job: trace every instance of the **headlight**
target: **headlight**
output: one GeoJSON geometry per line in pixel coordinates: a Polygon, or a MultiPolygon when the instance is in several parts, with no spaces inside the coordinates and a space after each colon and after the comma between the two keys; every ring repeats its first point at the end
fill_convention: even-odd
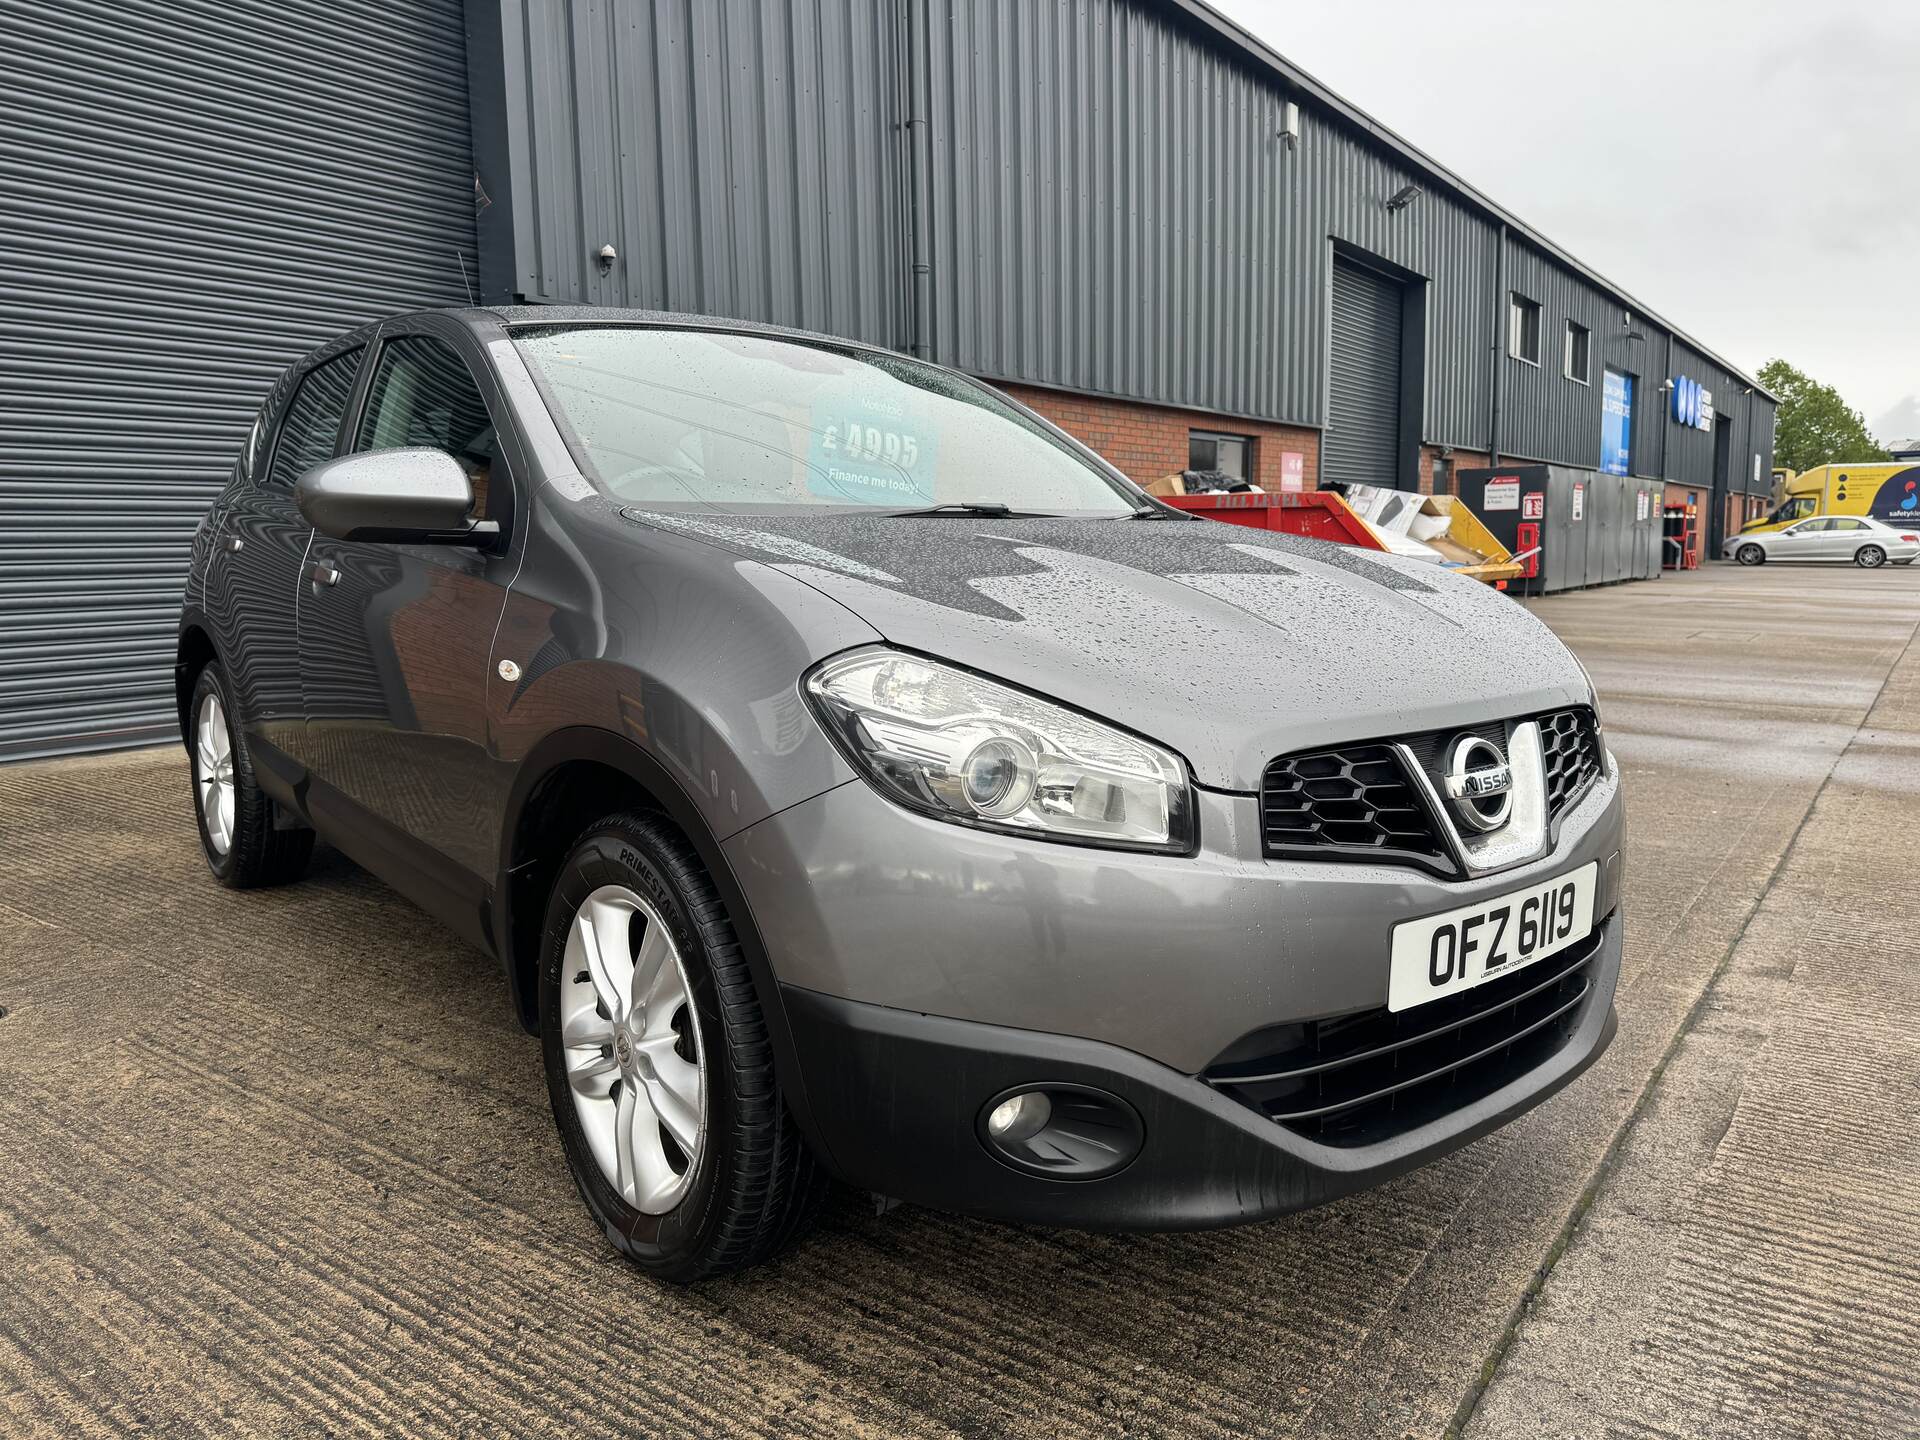
{"type": "Polygon", "coordinates": [[[1192,847],[1192,810],[1185,764],[1170,751],[1031,695],[949,666],[886,649],[867,649],[828,660],[808,674],[803,686],[826,724],[858,766],[892,799],[925,815],[978,827],[1062,840],[1174,852],[1192,847]]]}

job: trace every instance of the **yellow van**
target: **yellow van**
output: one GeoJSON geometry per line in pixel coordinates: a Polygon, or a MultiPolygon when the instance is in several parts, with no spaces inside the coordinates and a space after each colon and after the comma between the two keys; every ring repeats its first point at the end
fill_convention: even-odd
{"type": "Polygon", "coordinates": [[[1740,529],[1740,535],[1778,530],[1817,514],[1869,516],[1888,524],[1920,523],[1920,466],[1909,462],[1856,464],[1830,464],[1802,472],[1776,471],[1775,509],[1740,529]]]}

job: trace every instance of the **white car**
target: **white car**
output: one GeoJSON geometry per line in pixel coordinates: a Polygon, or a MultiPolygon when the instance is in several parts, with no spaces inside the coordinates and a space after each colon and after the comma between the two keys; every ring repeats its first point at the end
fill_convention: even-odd
{"type": "Polygon", "coordinates": [[[1854,516],[1815,516],[1783,530],[1738,534],[1726,540],[1722,556],[1750,566],[1776,561],[1853,563],[1863,568],[1877,568],[1885,564],[1908,565],[1920,556],[1920,526],[1913,530],[1897,529],[1870,518],[1854,516]]]}

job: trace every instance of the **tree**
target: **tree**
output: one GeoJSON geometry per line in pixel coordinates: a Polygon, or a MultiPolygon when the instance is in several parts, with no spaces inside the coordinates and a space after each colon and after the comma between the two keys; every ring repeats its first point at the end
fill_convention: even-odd
{"type": "Polygon", "coordinates": [[[1822,384],[1782,359],[1769,360],[1759,371],[1760,382],[1779,399],[1775,436],[1775,464],[1798,472],[1829,463],[1883,461],[1892,458],[1873,438],[1862,413],[1849,407],[1834,386],[1822,384]]]}

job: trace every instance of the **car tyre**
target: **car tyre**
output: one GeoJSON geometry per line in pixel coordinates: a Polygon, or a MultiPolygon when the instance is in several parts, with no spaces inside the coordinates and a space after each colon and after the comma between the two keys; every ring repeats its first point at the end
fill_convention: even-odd
{"type": "Polygon", "coordinates": [[[1886,564],[1887,556],[1885,550],[1876,545],[1861,546],[1854,558],[1856,566],[1869,569],[1878,568],[1886,564]]]}
{"type": "Polygon", "coordinates": [[[828,1182],[792,1119],[776,1077],[767,1024],[741,945],[708,873],[684,837],[658,814],[628,812],[596,823],[575,842],[552,887],[543,934],[539,991],[543,1053],[551,1103],[569,1166],[584,1201],[610,1242],[633,1262],[662,1279],[685,1285],[760,1264],[798,1238],[816,1219],[828,1182]]]}
{"type": "Polygon", "coordinates": [[[218,663],[208,663],[197,675],[187,712],[188,744],[196,820],[203,854],[215,878],[225,887],[241,889],[281,885],[298,879],[308,867],[315,840],[314,832],[304,826],[285,826],[273,801],[258,786],[243,725],[238,723],[230,692],[218,663]]]}
{"type": "Polygon", "coordinates": [[[1736,552],[1736,559],[1739,564],[1747,566],[1756,566],[1764,563],[1766,558],[1765,550],[1759,545],[1750,543],[1739,547],[1736,552]]]}

